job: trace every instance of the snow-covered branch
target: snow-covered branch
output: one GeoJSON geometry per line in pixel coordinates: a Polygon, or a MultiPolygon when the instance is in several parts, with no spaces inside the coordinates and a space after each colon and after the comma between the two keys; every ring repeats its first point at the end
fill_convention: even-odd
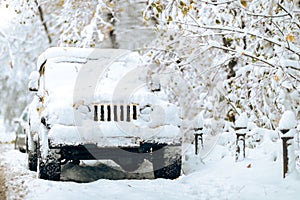
{"type": "Polygon", "coordinates": [[[291,48],[293,47],[287,46],[283,46],[283,44],[270,38],[264,36],[258,33],[234,27],[213,26],[202,25],[198,24],[192,24],[179,21],[175,21],[177,22],[175,23],[182,24],[189,26],[192,26],[203,29],[212,30],[229,31],[227,32],[239,33],[247,35],[256,37],[263,40],[283,48],[299,56],[300,56],[300,52],[296,49],[291,48]]]}

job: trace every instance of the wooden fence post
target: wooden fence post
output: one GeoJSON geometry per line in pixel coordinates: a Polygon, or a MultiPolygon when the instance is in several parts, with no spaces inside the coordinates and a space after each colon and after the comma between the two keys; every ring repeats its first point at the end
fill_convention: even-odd
{"type": "Polygon", "coordinates": [[[235,129],[234,127],[236,134],[236,155],[235,159],[236,161],[240,161],[244,160],[246,154],[245,153],[246,141],[246,137],[248,122],[248,118],[246,113],[242,113],[238,118],[235,123],[235,129]]]}
{"type": "Polygon", "coordinates": [[[295,115],[292,111],[285,111],[280,120],[278,128],[280,133],[280,136],[282,140],[283,164],[283,177],[284,179],[287,175],[295,170],[295,166],[294,145],[294,136],[296,132],[297,121],[295,115]]]}
{"type": "Polygon", "coordinates": [[[198,154],[203,147],[203,131],[202,133],[203,128],[197,128],[199,129],[194,129],[195,133],[194,132],[195,140],[195,155],[199,155],[198,154]],[[200,144],[199,146],[199,142],[200,140],[200,144]]]}
{"type": "Polygon", "coordinates": [[[235,160],[237,161],[241,161],[244,160],[245,156],[245,148],[246,144],[245,146],[246,134],[246,127],[237,127],[235,128],[236,132],[236,156],[235,160]]]}

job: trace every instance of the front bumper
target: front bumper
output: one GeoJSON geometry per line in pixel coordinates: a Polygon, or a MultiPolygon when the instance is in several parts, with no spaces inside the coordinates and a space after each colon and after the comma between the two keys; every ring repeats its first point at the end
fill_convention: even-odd
{"type": "Polygon", "coordinates": [[[136,128],[133,130],[126,130],[121,127],[116,126],[112,124],[103,124],[95,126],[66,126],[57,124],[57,125],[52,126],[48,133],[48,138],[50,147],[73,146],[86,145],[94,145],[98,148],[114,148],[119,147],[123,148],[130,147],[128,148],[140,147],[142,143],[161,144],[173,145],[177,145],[181,144],[182,140],[182,135],[179,127],[169,125],[169,126],[158,127],[157,129],[142,128],[136,128]]]}
{"type": "Polygon", "coordinates": [[[178,143],[178,145],[171,146],[164,144],[142,143],[141,142],[140,146],[131,148],[99,148],[98,146],[91,144],[86,145],[70,146],[52,147],[53,150],[57,149],[60,153],[62,159],[69,160],[101,160],[106,159],[117,160],[121,158],[129,158],[133,157],[141,160],[145,159],[149,159],[164,150],[165,147],[171,148],[175,148],[180,149],[181,147],[178,143]]]}

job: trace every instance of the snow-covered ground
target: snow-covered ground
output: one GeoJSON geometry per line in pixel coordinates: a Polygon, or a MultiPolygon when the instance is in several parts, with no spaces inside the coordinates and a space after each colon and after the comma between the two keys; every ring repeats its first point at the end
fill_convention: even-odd
{"type": "Polygon", "coordinates": [[[0,143],[9,143],[15,139],[15,135],[11,133],[6,131],[3,124],[3,120],[4,119],[0,118],[0,143]]]}
{"type": "Polygon", "coordinates": [[[57,182],[42,180],[36,178],[36,173],[28,170],[26,164],[27,155],[13,149],[13,144],[0,144],[1,154],[1,166],[6,169],[6,182],[8,190],[8,199],[43,200],[54,199],[58,200],[75,199],[127,199],[131,200],[138,199],[201,199],[217,199],[215,200],[224,199],[236,200],[245,199],[282,199],[289,200],[299,199],[300,179],[294,174],[285,179],[282,178],[282,159],[273,155],[280,155],[280,150],[275,151],[281,147],[280,140],[276,143],[268,144],[262,144],[255,149],[246,149],[247,158],[243,161],[235,162],[234,156],[230,154],[226,147],[220,145],[216,145],[212,152],[201,162],[198,160],[191,160],[185,163],[185,167],[190,169],[188,174],[183,175],[175,180],[153,179],[150,174],[147,179],[134,178],[132,174],[128,174],[118,171],[108,166],[98,163],[89,166],[85,165],[77,166],[70,165],[64,166],[62,173],[64,181],[57,182]]]}

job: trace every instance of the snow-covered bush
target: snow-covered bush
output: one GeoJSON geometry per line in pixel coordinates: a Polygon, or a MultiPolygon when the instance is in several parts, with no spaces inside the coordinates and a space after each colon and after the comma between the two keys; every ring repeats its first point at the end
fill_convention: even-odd
{"type": "Polygon", "coordinates": [[[178,95],[174,95],[174,99],[187,109],[200,110],[205,110],[206,117],[213,117],[217,120],[222,119],[233,121],[240,113],[245,112],[249,115],[251,120],[261,127],[275,129],[282,113],[286,110],[293,109],[298,116],[299,110],[299,93],[300,89],[299,64],[299,14],[298,9],[292,1],[272,1],[266,4],[263,0],[245,1],[230,1],[220,0],[214,1],[172,0],[166,1],[150,0],[143,16],[150,23],[154,23],[160,35],[154,43],[146,52],[149,60],[156,64],[155,68],[149,68],[154,74],[168,72],[172,70],[178,73],[181,80],[176,84],[177,79],[169,82],[170,95],[180,87],[182,92],[178,95]]]}

